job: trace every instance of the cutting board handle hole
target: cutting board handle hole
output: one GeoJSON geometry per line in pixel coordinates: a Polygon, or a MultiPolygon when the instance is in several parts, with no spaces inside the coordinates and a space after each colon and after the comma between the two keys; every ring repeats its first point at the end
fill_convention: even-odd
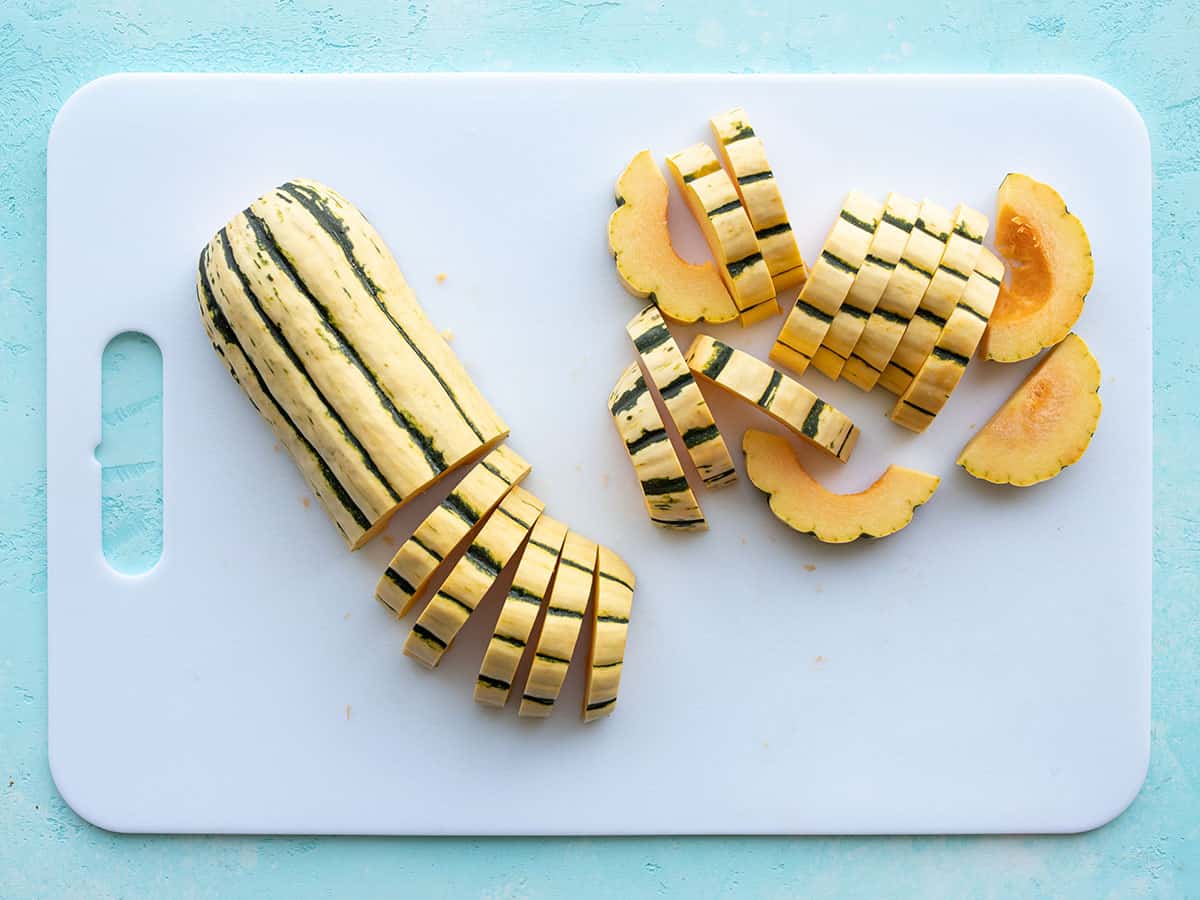
{"type": "Polygon", "coordinates": [[[104,558],[113,571],[128,575],[142,574],[153,568],[161,558],[163,545],[162,356],[156,341],[141,332],[122,332],[109,341],[101,357],[101,442],[93,452],[100,466],[101,490],[101,541],[104,558]]]}

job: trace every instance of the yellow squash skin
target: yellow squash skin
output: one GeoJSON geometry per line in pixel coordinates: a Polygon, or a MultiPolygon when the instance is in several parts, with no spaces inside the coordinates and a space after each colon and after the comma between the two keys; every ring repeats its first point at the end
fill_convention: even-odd
{"type": "Polygon", "coordinates": [[[889,416],[893,422],[918,433],[926,429],[942,409],[959,383],[983,336],[1003,278],[1004,266],[987,248],[981,248],[977,258],[975,270],[968,280],[963,296],[959,299],[928,358],[897,400],[889,416]]]}
{"type": "Polygon", "coordinates": [[[555,575],[561,551],[568,529],[566,524],[542,514],[534,527],[504,601],[477,677],[474,695],[476,702],[498,708],[507,702],[515,674],[520,664],[543,602],[555,575]]]}
{"type": "Polygon", "coordinates": [[[706,335],[697,335],[689,349],[686,359],[695,374],[759,408],[817,448],[843,462],[849,459],[860,432],[847,416],[825,402],[799,383],[753,356],[706,335]]]}
{"type": "Polygon", "coordinates": [[[780,312],[773,282],[750,220],[733,183],[710,148],[702,142],[668,157],[667,165],[680,192],[701,229],[717,262],[721,276],[732,295],[742,326],[748,326],[780,312]]]}
{"type": "Polygon", "coordinates": [[[635,345],[704,485],[713,489],[730,485],[737,481],[736,469],[706,401],[691,374],[683,355],[665,323],[654,306],[647,306],[626,325],[627,331],[635,345]]]}
{"type": "Polygon", "coordinates": [[[404,645],[404,653],[430,669],[437,666],[461,629],[509,561],[519,552],[525,539],[541,514],[545,504],[528,491],[517,485],[488,518],[463,555],[458,560],[433,598],[419,616],[404,645]]]}
{"type": "Polygon", "coordinates": [[[1099,392],[1101,369],[1086,344],[1078,335],[1071,333],[1048,353],[991,419],[965,446],[957,462],[976,478],[998,484],[1029,486],[1054,478],[1065,468],[1077,462],[1086,451],[1097,427],[1102,408],[1099,392]]]}
{"type": "Polygon", "coordinates": [[[908,238],[900,260],[842,372],[842,377],[861,390],[870,391],[875,386],[904,336],[930,284],[942,256],[953,225],[952,213],[933,202],[925,199],[920,205],[916,220],[908,225],[908,238]]]}
{"type": "Polygon", "coordinates": [[[599,546],[596,585],[596,601],[592,606],[592,637],[589,653],[582,713],[585,721],[592,721],[610,715],[615,709],[624,659],[624,655],[636,581],[634,574],[624,560],[608,547],[599,546]]]}
{"type": "Polygon", "coordinates": [[[744,108],[738,107],[710,119],[710,125],[726,166],[732,175],[739,196],[749,216],[777,293],[802,284],[807,276],[807,270],[794,236],[777,182],[767,159],[763,142],[750,125],[744,108]]]}
{"type": "Polygon", "coordinates": [[[941,481],[936,476],[897,466],[889,466],[878,480],[865,491],[854,494],[837,494],[827,491],[803,469],[787,441],[780,436],[749,429],[743,439],[748,476],[755,486],[769,495],[771,511],[790,527],[826,543],[848,543],[862,537],[881,538],[901,530],[911,522],[914,510],[932,497],[941,481]]]}
{"type": "Polygon", "coordinates": [[[859,192],[853,191],[848,194],[801,291],[769,354],[772,360],[802,375],[824,340],[835,317],[850,292],[864,262],[884,212],[883,204],[859,192]]]}
{"type": "Polygon", "coordinates": [[[494,450],[471,470],[439,506],[433,510],[396,552],[376,587],[376,597],[400,617],[405,616],[417,600],[421,598],[436,570],[445,560],[453,557],[514,485],[523,481],[530,471],[530,465],[505,445],[494,450]]]}
{"type": "Polygon", "coordinates": [[[871,240],[867,253],[842,306],[835,315],[821,346],[813,356],[811,365],[832,380],[838,379],[898,265],[919,209],[917,202],[894,192],[887,196],[882,217],[871,240]]]}
{"type": "Polygon", "coordinates": [[[638,479],[648,516],[655,526],[681,531],[706,530],[707,525],[699,504],[689,484],[681,463],[637,363],[633,362],[623,371],[609,397],[608,406],[618,433],[638,479]]]}
{"type": "Polygon", "coordinates": [[[878,382],[879,386],[897,395],[902,394],[931,353],[972,276],[989,224],[986,216],[961,203],[954,213],[953,226],[940,261],[916,313],[878,382]]]}
{"type": "Polygon", "coordinates": [[[686,262],[673,250],[668,225],[668,185],[649,151],[645,149],[635,156],[618,180],[616,191],[617,208],[609,218],[608,239],[622,283],[633,296],[651,299],[668,319],[683,323],[703,321],[718,323],[733,321],[739,314],[713,262],[697,265],[686,262]]]}
{"type": "Polygon", "coordinates": [[[222,228],[201,253],[196,289],[206,329],[232,349],[241,382],[291,455],[352,550],[380,532],[394,512],[453,469],[487,451],[507,436],[507,427],[478,390],[451,349],[421,309],[381,237],[354,206],[329,187],[298,178],[258,198],[222,228]]]}
{"type": "Polygon", "coordinates": [[[993,361],[1010,362],[1026,359],[1064,339],[1078,319],[1095,276],[1090,241],[1079,218],[1069,212],[1062,197],[1053,188],[1026,175],[1014,173],[1007,176],[998,191],[995,244],[1000,255],[1008,262],[1009,280],[1002,288],[983,343],[983,355],[993,361]]]}
{"type": "Polygon", "coordinates": [[[519,716],[543,718],[551,714],[569,667],[587,609],[595,588],[598,547],[593,541],[571,530],[564,543],[554,584],[549,596],[546,613],[519,708],[519,716]]]}

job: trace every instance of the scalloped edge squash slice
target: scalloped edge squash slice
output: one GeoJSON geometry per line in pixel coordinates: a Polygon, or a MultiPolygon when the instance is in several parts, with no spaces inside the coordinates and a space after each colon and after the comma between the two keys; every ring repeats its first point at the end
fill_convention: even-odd
{"type": "Polygon", "coordinates": [[[972,476],[992,483],[1028,486],[1052,479],[1083,456],[1097,427],[1102,408],[1099,392],[1101,369],[1085,342],[1076,333],[1070,333],[1030,373],[1025,380],[980,431],[965,446],[957,461],[972,476]]]}
{"type": "Polygon", "coordinates": [[[747,471],[752,484],[770,496],[770,507],[775,516],[795,530],[808,534],[825,543],[849,543],[861,537],[881,538],[901,530],[911,522],[914,511],[932,497],[941,481],[937,476],[891,464],[875,483],[861,493],[837,494],[826,490],[803,468],[787,440],[776,435],[749,428],[742,439],[747,471]]]}
{"type": "Polygon", "coordinates": [[[1095,274],[1090,242],[1081,221],[1070,212],[1057,190],[1024,174],[1010,173],[998,189],[995,246],[1008,265],[1009,279],[1003,284],[981,349],[988,360],[1011,362],[1031,358],[1044,348],[1056,345],[1068,335],[1081,313],[1095,274]]]}
{"type": "Polygon", "coordinates": [[[738,317],[738,312],[713,262],[696,265],[684,261],[673,249],[668,226],[669,186],[649,150],[643,150],[634,157],[618,180],[615,195],[617,208],[609,218],[608,239],[623,286],[634,296],[651,300],[668,319],[683,323],[705,321],[716,323],[730,322],[738,317]]]}

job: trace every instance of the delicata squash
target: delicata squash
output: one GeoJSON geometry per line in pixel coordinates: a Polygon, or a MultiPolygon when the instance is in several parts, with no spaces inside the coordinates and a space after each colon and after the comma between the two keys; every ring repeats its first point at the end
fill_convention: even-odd
{"type": "Polygon", "coordinates": [[[998,192],[995,243],[998,251],[1008,264],[1009,279],[1001,288],[982,347],[985,357],[1005,363],[1026,359],[1064,339],[1077,321],[1094,278],[1094,266],[1089,239],[1080,220],[1068,210],[1058,191],[1021,173],[1008,174],[998,192]]]}
{"type": "Polygon", "coordinates": [[[992,418],[965,446],[957,460],[972,476],[994,483],[1027,486],[1051,479],[1083,456],[1097,427],[1102,407],[1099,392],[1101,369],[1083,339],[1072,333],[1049,352],[992,418]]]}
{"type": "Polygon", "coordinates": [[[225,225],[201,252],[196,289],[204,325],[212,343],[286,449],[351,549],[357,549],[382,529],[394,512],[449,472],[499,443],[509,430],[471,380],[460,361],[420,307],[382,239],[354,205],[325,185],[297,178],[265,194],[225,225]]]}
{"type": "Polygon", "coordinates": [[[636,155],[619,178],[616,189],[616,208],[608,222],[608,239],[622,283],[633,296],[652,300],[666,318],[683,323],[702,321],[721,323],[735,320],[739,313],[712,261],[697,266],[680,258],[673,248],[668,227],[668,185],[649,151],[644,149],[636,155]]]}
{"type": "Polygon", "coordinates": [[[779,436],[750,428],[745,434],[743,441],[748,477],[755,486],[769,495],[771,511],[790,527],[826,543],[849,543],[861,537],[883,537],[901,530],[911,522],[914,510],[932,497],[940,482],[939,477],[897,466],[889,466],[878,480],[866,490],[855,494],[836,494],[827,490],[805,471],[787,441],[779,436]]]}

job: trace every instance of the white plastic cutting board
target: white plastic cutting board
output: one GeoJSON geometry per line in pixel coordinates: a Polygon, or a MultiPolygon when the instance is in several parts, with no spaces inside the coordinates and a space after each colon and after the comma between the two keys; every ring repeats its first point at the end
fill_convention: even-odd
{"type": "MultiPolygon", "coordinates": [[[[62,796],[89,821],[121,831],[396,833],[1075,832],[1116,816],[1138,791],[1148,762],[1151,538],[1150,173],[1147,134],[1134,108],[1105,84],[1077,77],[396,76],[264,77],[147,75],[106,78],[83,89],[66,104],[50,136],[48,233],[49,755],[62,796]],[[619,287],[604,240],[614,180],[633,153],[649,145],[658,157],[707,137],[707,116],[742,103],[765,140],[806,257],[812,259],[848,188],[968,202],[991,213],[1003,174],[1020,170],[1054,183],[1087,225],[1096,258],[1096,283],[1078,327],[1103,365],[1103,421],[1085,459],[1052,482],[1024,491],[977,483],[952,464],[959,448],[1029,369],[976,363],[937,424],[918,438],[887,422],[888,399],[810,374],[802,380],[856,419],[864,435],[845,468],[803,450],[803,461],[838,490],[862,489],[891,461],[941,474],[944,484],[908,530],[882,541],[826,548],[776,522],[750,483],[701,497],[713,529],[702,535],[667,534],[650,526],[603,402],[632,351],[622,326],[640,306],[619,287]],[[371,596],[391,548],[380,541],[351,556],[306,489],[204,339],[193,293],[194,261],[210,234],[259,193],[297,174],[328,182],[359,204],[389,242],[423,303],[512,428],[512,444],[536,466],[529,484],[558,516],[624,554],[640,579],[618,711],[588,727],[578,721],[579,677],[551,721],[532,723],[472,703],[473,678],[496,611],[488,607],[432,675],[400,655],[406,631],[371,596]],[[128,578],[110,572],[100,552],[100,353],[108,339],[127,328],[151,334],[164,352],[164,558],[150,574],[128,578]]],[[[719,332],[736,345],[765,354],[781,319],[719,332]]],[[[718,419],[735,447],[745,425],[765,423],[726,398],[713,398],[718,419]]],[[[676,198],[673,224],[687,253],[702,247],[676,198]]]]}

